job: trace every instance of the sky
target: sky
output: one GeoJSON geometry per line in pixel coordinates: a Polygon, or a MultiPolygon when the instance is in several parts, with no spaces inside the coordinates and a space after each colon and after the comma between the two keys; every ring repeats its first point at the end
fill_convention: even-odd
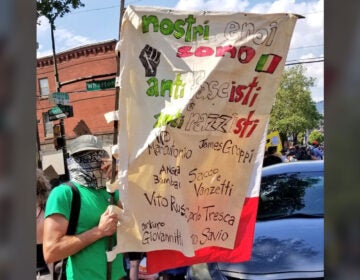
{"type": "MultiPolygon", "coordinates": [[[[294,13],[306,17],[297,21],[292,38],[286,63],[289,67],[301,61],[306,69],[306,76],[315,78],[315,86],[310,88],[312,99],[316,102],[323,101],[324,97],[324,61],[324,0],[210,0],[125,0],[125,8],[130,5],[137,6],[154,6],[185,10],[228,11],[254,13],[294,13]]],[[[81,46],[119,38],[120,0],[81,0],[86,5],[69,13],[60,18],[56,19],[55,41],[56,52],[60,52],[81,46]]],[[[37,41],[38,45],[37,58],[52,55],[50,25],[45,17],[40,17],[37,26],[37,41]]]]}

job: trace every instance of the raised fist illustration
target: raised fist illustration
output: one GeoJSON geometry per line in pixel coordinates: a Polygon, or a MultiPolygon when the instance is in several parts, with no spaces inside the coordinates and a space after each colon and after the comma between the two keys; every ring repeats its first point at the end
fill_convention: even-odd
{"type": "Polygon", "coordinates": [[[142,63],[145,69],[145,76],[148,77],[152,77],[156,76],[156,74],[157,68],[160,62],[160,58],[161,52],[160,52],[156,49],[146,44],[139,56],[140,60],[142,63]]]}

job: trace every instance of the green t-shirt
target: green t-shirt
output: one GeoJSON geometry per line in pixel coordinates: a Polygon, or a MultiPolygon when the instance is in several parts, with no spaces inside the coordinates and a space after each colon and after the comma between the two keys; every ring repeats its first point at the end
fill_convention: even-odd
{"type": "MultiPolygon", "coordinates": [[[[66,270],[68,280],[97,280],[106,279],[107,261],[106,253],[109,239],[106,237],[95,242],[72,256],[69,257],[66,270]]],[[[105,211],[109,203],[109,194],[105,188],[97,190],[93,188],[88,188],[74,182],[75,186],[79,189],[81,200],[81,205],[78,224],[77,223],[76,234],[79,234],[92,228],[98,225],[101,216],[105,211]]],[[[69,221],[72,197],[72,191],[70,186],[62,184],[56,187],[52,190],[46,203],[45,218],[53,214],[61,214],[69,221]]],[[[116,258],[112,263],[112,280],[118,280],[126,275],[123,265],[123,258],[122,254],[118,254],[116,258]]],[[[119,193],[115,191],[115,201],[119,200],[119,193]]],[[[116,246],[116,235],[114,235],[113,245],[116,246]]]]}

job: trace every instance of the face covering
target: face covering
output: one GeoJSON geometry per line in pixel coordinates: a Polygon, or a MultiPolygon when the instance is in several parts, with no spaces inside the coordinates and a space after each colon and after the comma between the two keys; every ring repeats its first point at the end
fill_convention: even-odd
{"type": "Polygon", "coordinates": [[[97,189],[106,187],[106,181],[107,179],[101,170],[102,159],[110,158],[106,151],[102,150],[98,151],[89,151],[80,153],[69,157],[67,161],[70,176],[70,180],[74,181],[86,187],[91,187],[97,189]]]}

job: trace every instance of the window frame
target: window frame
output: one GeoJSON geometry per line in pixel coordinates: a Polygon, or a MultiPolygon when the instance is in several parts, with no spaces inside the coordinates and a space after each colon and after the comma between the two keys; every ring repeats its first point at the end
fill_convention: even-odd
{"type": "Polygon", "coordinates": [[[50,94],[49,81],[47,77],[42,77],[44,78],[39,78],[38,83],[39,81],[40,97],[43,98],[48,98],[50,94]],[[42,84],[42,81],[46,81],[46,83],[47,87],[42,84]],[[46,88],[47,90],[47,91],[45,90],[46,88]]]}

